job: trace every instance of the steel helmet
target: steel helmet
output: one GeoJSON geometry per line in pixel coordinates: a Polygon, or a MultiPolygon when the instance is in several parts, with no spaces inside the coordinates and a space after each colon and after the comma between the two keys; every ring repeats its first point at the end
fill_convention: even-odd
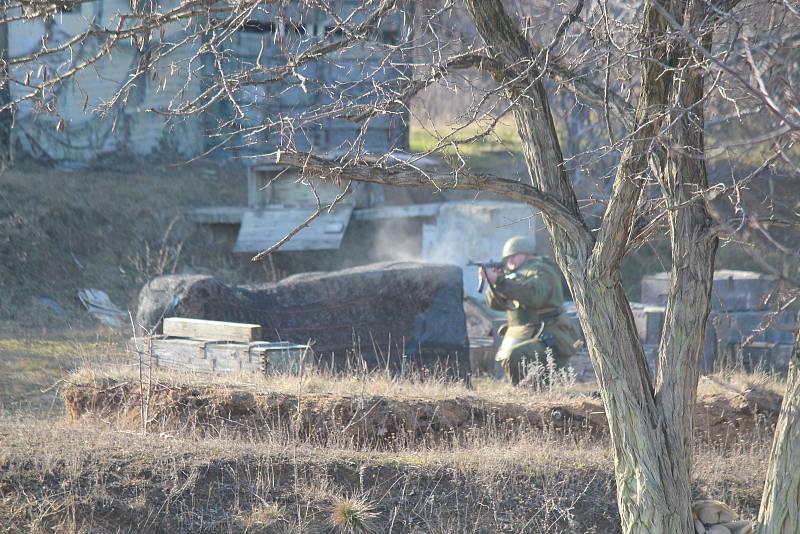
{"type": "Polygon", "coordinates": [[[507,240],[503,248],[502,257],[505,258],[519,253],[530,254],[536,254],[534,239],[522,236],[516,236],[507,240]]]}

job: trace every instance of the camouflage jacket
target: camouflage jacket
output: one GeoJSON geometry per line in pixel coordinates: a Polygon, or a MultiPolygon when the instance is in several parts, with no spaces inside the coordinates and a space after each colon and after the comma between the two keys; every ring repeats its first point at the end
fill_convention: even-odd
{"type": "Polygon", "coordinates": [[[532,257],[513,271],[501,273],[493,286],[488,288],[486,294],[487,304],[493,309],[506,311],[509,330],[508,334],[517,337],[532,337],[543,323],[555,320],[563,311],[564,298],[560,275],[557,268],[551,261],[541,257],[532,257]]]}

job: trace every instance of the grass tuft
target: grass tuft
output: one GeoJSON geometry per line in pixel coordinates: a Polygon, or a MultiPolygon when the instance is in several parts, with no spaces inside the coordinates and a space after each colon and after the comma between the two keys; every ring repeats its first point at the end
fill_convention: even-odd
{"type": "Polygon", "coordinates": [[[332,506],[330,522],[333,527],[339,532],[350,534],[368,534],[378,532],[376,522],[378,515],[370,504],[363,500],[358,498],[349,498],[345,497],[335,501],[332,506]]]}

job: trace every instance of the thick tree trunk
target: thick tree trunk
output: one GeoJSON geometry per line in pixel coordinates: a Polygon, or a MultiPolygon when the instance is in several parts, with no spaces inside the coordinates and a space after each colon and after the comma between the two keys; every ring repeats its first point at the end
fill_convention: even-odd
{"type": "Polygon", "coordinates": [[[795,534],[800,532],[800,460],[800,330],[795,339],[793,355],[789,370],[786,390],[777,426],[759,514],[756,529],[757,534],[795,534]]]}
{"type": "MultiPolygon", "coordinates": [[[[618,501],[623,529],[626,533],[670,534],[694,532],[691,511],[691,413],[693,409],[699,360],[708,312],[716,241],[709,233],[709,219],[699,193],[706,185],[702,131],[702,71],[689,72],[690,60],[674,53],[675,46],[666,40],[666,22],[650,3],[644,13],[643,36],[650,57],[644,59],[643,86],[636,122],[644,125],[626,150],[598,243],[569,232],[544,215],[557,260],[571,288],[600,386],[614,446],[618,501]],[[672,209],[669,220],[675,259],[667,323],[670,329],[660,350],[659,388],[654,388],[628,303],[619,280],[619,265],[624,254],[641,188],[640,176],[645,170],[654,139],[670,106],[677,108],[669,129],[671,141],[684,151],[680,154],[670,154],[661,160],[663,195],[672,209]],[[673,89],[671,67],[684,67],[688,77],[673,89]]],[[[574,194],[564,168],[547,97],[539,76],[536,54],[508,16],[500,0],[466,0],[466,4],[486,45],[504,64],[517,66],[513,73],[529,82],[523,92],[512,86],[508,91],[533,185],[551,195],[580,218],[574,194]]],[[[701,10],[694,2],[675,2],[670,7],[680,20],[687,9],[701,10]]]]}
{"type": "Polygon", "coordinates": [[[589,283],[574,292],[588,346],[600,384],[614,447],[618,504],[623,531],[627,533],[690,533],[692,528],[688,494],[688,467],[681,461],[683,453],[667,440],[667,435],[655,401],[652,384],[627,300],[620,285],[609,288],[596,284],[589,283]]]}
{"type": "MultiPolygon", "coordinates": [[[[703,61],[689,45],[673,53],[680,58],[676,66],[679,73],[673,83],[669,135],[672,146],[681,148],[665,160],[659,179],[663,196],[668,206],[667,215],[670,231],[672,263],[672,279],[659,354],[659,363],[656,384],[656,400],[675,469],[675,477],[680,479],[676,489],[682,493],[677,496],[687,507],[690,503],[693,436],[693,416],[708,314],[710,310],[715,258],[718,241],[712,229],[711,219],[702,196],[708,185],[704,151],[704,78],[703,61]]],[[[700,35],[700,39],[707,48],[711,48],[711,34],[705,27],[708,7],[699,2],[687,2],[687,16],[690,27],[700,35]]]]}

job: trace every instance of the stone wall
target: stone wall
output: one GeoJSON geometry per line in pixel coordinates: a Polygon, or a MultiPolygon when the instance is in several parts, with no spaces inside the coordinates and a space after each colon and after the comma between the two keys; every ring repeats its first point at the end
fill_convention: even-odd
{"type": "MultiPolygon", "coordinates": [[[[797,323],[797,312],[793,310],[779,310],[777,301],[778,281],[767,275],[747,271],[719,270],[714,273],[714,283],[712,297],[712,309],[709,315],[703,361],[703,370],[707,373],[726,366],[740,366],[747,370],[760,369],[782,373],[787,369],[797,323]]],[[[670,273],[664,272],[646,276],[642,280],[642,302],[632,305],[642,341],[646,344],[657,345],[660,339],[670,283],[670,273]]]]}

